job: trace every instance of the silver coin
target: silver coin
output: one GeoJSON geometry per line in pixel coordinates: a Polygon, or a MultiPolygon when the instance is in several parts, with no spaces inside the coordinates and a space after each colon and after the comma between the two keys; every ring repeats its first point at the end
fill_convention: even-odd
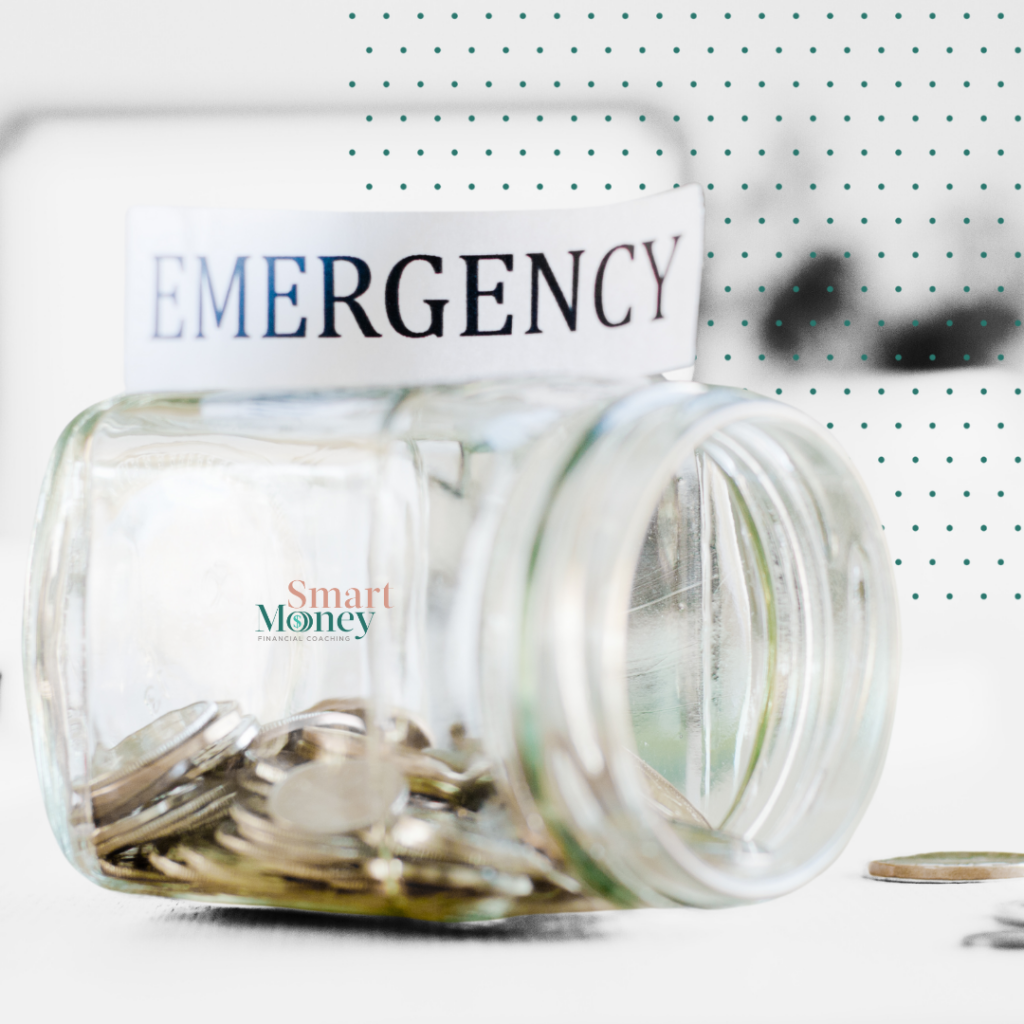
{"type": "Polygon", "coordinates": [[[526,875],[534,879],[542,880],[571,892],[580,892],[579,882],[559,870],[547,857],[524,843],[512,842],[470,832],[455,825],[447,825],[406,814],[399,817],[390,830],[392,849],[398,856],[459,863],[479,867],[489,867],[509,875],[526,875]]]}
{"type": "Polygon", "coordinates": [[[366,757],[367,741],[366,735],[346,728],[340,728],[330,725],[312,724],[301,729],[300,737],[295,750],[310,759],[320,758],[326,756],[362,759],[366,757]]]}
{"type": "Polygon", "coordinates": [[[235,756],[246,750],[256,737],[259,731],[259,724],[254,716],[247,716],[239,719],[238,723],[224,738],[207,748],[191,759],[192,764],[184,777],[193,779],[214,770],[235,756]]]}
{"type": "Polygon", "coordinates": [[[101,765],[102,771],[94,773],[93,787],[105,785],[125,777],[156,760],[197,734],[218,716],[218,706],[215,702],[202,701],[181,709],[171,711],[126,737],[110,750],[102,750],[101,765]]]}
{"type": "MultiPolygon", "coordinates": [[[[103,825],[129,814],[137,808],[182,783],[194,767],[193,759],[226,738],[242,722],[236,703],[226,702],[221,704],[197,705],[166,715],[146,729],[153,729],[152,738],[157,739],[171,731],[171,722],[189,723],[173,737],[152,748],[146,756],[144,763],[127,772],[123,768],[95,779],[91,788],[93,818],[97,825],[103,825]],[[213,708],[213,718],[208,717],[209,708],[213,708]]],[[[147,730],[128,738],[138,748],[137,737],[147,730]]]]}
{"type": "Polygon", "coordinates": [[[532,880],[525,875],[511,875],[500,872],[491,867],[476,867],[467,865],[432,862],[398,861],[400,871],[393,871],[396,861],[372,860],[366,864],[366,873],[380,882],[397,875],[407,884],[435,888],[461,890],[478,893],[523,897],[530,895],[534,889],[532,880]]]}
{"type": "Polygon", "coordinates": [[[364,698],[329,698],[318,703],[308,710],[312,711],[329,710],[350,713],[358,716],[365,722],[372,718],[388,742],[420,750],[435,746],[428,726],[419,719],[407,711],[390,708],[383,711],[372,709],[376,714],[371,715],[370,702],[364,698]]]}
{"type": "Polygon", "coordinates": [[[257,865],[213,842],[197,840],[177,844],[168,851],[168,857],[196,873],[202,887],[258,899],[283,899],[300,896],[304,887],[284,879],[262,872],[257,865]]]}
{"type": "Polygon", "coordinates": [[[272,784],[248,772],[239,772],[235,780],[240,787],[247,792],[255,795],[265,800],[272,788],[272,784]]]}
{"type": "Polygon", "coordinates": [[[304,863],[325,865],[357,861],[369,855],[371,851],[359,838],[349,835],[316,837],[297,832],[293,829],[280,827],[260,812],[247,805],[247,801],[237,801],[230,809],[230,814],[237,832],[244,838],[275,856],[279,856],[299,860],[304,863]]]}
{"type": "Polygon", "coordinates": [[[669,821],[703,828],[711,830],[711,825],[707,820],[680,791],[645,761],[632,751],[628,751],[632,759],[641,772],[648,796],[648,805],[669,821]]]}
{"type": "Polygon", "coordinates": [[[162,819],[167,814],[189,804],[197,799],[201,800],[205,789],[200,783],[190,783],[177,788],[159,799],[127,816],[107,825],[94,829],[91,838],[101,857],[105,856],[105,850],[116,850],[136,845],[129,840],[132,834],[146,829],[162,819]]]}
{"type": "Polygon", "coordinates": [[[963,942],[964,946],[981,946],[1004,949],[1024,949],[1024,930],[1014,929],[1006,931],[998,931],[972,934],[964,938],[963,942]]]}
{"type": "Polygon", "coordinates": [[[252,842],[229,827],[221,826],[215,834],[216,841],[224,848],[258,866],[261,871],[273,873],[297,880],[318,882],[353,891],[364,891],[367,887],[367,876],[362,866],[364,858],[348,863],[313,863],[290,856],[287,850],[282,851],[252,842]]]}
{"type": "Polygon", "coordinates": [[[128,817],[94,831],[92,840],[98,856],[103,857],[114,851],[160,838],[188,833],[218,820],[226,815],[235,796],[223,785],[207,786],[196,783],[173,791],[157,802],[128,817]]]}
{"type": "Polygon", "coordinates": [[[100,859],[99,864],[104,875],[118,880],[151,883],[161,883],[166,881],[166,877],[161,872],[138,867],[132,862],[114,862],[104,859],[100,859]]]}
{"type": "Polygon", "coordinates": [[[321,726],[342,730],[355,734],[365,734],[365,722],[359,715],[331,710],[309,710],[285,717],[262,727],[253,745],[253,751],[256,756],[272,756],[282,751],[291,739],[293,734],[308,726],[321,726]]]}
{"type": "Polygon", "coordinates": [[[387,762],[362,760],[349,760],[340,762],[314,762],[296,769],[275,786],[267,800],[268,811],[277,824],[317,836],[344,834],[366,828],[398,813],[408,800],[408,788],[404,777],[397,767],[387,762]]]}
{"type": "Polygon", "coordinates": [[[256,757],[251,750],[246,752],[249,769],[255,778],[272,785],[283,781],[289,772],[309,762],[309,759],[294,751],[284,750],[274,756],[262,757],[256,757]]]}
{"type": "Polygon", "coordinates": [[[200,876],[196,871],[184,864],[170,857],[162,855],[155,848],[148,851],[148,861],[159,873],[176,881],[195,883],[201,881],[200,876]]]}
{"type": "Polygon", "coordinates": [[[481,757],[461,759],[451,758],[458,763],[463,760],[464,766],[461,770],[453,767],[449,760],[442,756],[448,752],[433,750],[414,753],[396,752],[396,759],[407,776],[449,784],[463,790],[477,783],[490,772],[490,762],[481,757]]]}

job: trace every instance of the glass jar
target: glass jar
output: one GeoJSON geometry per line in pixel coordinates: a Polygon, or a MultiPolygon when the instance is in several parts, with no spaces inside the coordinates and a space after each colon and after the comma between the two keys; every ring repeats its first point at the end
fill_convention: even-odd
{"type": "Polygon", "coordinates": [[[127,395],[81,413],[59,440],[42,493],[27,600],[24,660],[37,759],[51,824],[69,860],[96,883],[124,891],[303,908],[460,920],[598,907],[735,905],[785,894],[818,874],[840,853],[868,802],[883,764],[894,709],[898,642],[894,585],[881,527],[864,487],[846,458],[816,424],[784,404],[732,389],[646,379],[611,383],[535,379],[412,389],[273,394],[127,395]]]}

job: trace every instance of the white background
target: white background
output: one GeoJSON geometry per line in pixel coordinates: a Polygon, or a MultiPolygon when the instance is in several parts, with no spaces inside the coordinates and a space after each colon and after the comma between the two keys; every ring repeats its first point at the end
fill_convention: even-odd
{"type": "Polygon", "coordinates": [[[1022,496],[1019,335],[1007,334],[1003,362],[910,375],[859,354],[878,341],[873,322],[942,311],[943,290],[1004,286],[1020,317],[1019,127],[1020,17],[1011,5],[894,6],[836,9],[743,3],[676,8],[657,4],[568,4],[491,10],[402,3],[351,8],[321,3],[52,3],[0,7],[0,832],[0,1008],[45,1019],[325,1016],[329,1019],[660,1020],[911,1021],[1020,1020],[1021,953],[962,947],[965,934],[996,928],[994,906],[1024,896],[1024,881],[942,886],[893,885],[863,879],[868,859],[938,849],[1024,849],[1018,736],[1024,710],[1019,663],[1022,496]],[[819,881],[769,905],[724,912],[626,912],[450,929],[202,907],[102,892],[73,873],[48,832],[33,770],[20,677],[20,600],[34,503],[47,455],[62,425],[82,408],[121,389],[122,213],[134,203],[310,209],[482,209],[586,205],[679,181],[708,185],[709,251],[697,376],[775,394],[832,423],[871,487],[899,567],[905,660],[893,745],[878,793],[845,855],[819,881]],[[838,320],[815,342],[801,326],[798,363],[740,323],[761,313],[756,284],[789,288],[789,253],[820,245],[859,257],[851,343],[838,320]],[[774,156],[784,149],[816,154],[809,165],[774,156]],[[667,56],[640,59],[638,44],[667,56]]]}

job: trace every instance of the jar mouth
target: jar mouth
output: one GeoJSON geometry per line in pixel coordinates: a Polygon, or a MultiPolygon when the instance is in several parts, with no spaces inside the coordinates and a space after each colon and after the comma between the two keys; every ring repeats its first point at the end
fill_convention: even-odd
{"type": "Polygon", "coordinates": [[[816,424],[785,405],[730,389],[667,383],[629,395],[608,409],[586,437],[554,491],[538,534],[525,599],[518,727],[519,752],[537,809],[580,874],[605,896],[627,905],[724,905],[768,898],[793,890],[826,868],[846,844],[878,780],[889,736],[895,697],[897,632],[894,582],[880,525],[863,485],[845,456],[816,424]]]}

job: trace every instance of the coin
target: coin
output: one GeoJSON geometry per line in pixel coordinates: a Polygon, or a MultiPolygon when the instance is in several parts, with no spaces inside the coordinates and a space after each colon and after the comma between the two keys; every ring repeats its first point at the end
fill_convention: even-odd
{"type": "Polygon", "coordinates": [[[99,862],[101,870],[107,876],[124,881],[147,882],[162,882],[166,880],[161,872],[136,866],[133,860],[122,862],[109,860],[101,858],[99,862]]]}
{"type": "Polygon", "coordinates": [[[926,881],[968,881],[1020,877],[1024,876],[1024,854],[992,852],[938,852],[873,861],[869,865],[869,875],[879,878],[926,881]]]}
{"type": "Polygon", "coordinates": [[[295,891],[295,887],[285,880],[261,873],[249,862],[215,843],[202,840],[177,843],[167,853],[168,858],[194,873],[204,887],[242,895],[269,898],[284,896],[295,891]]]}
{"type": "Polygon", "coordinates": [[[121,765],[94,779],[91,788],[93,815],[96,824],[102,825],[124,816],[185,780],[196,767],[193,760],[223,741],[240,726],[242,719],[235,702],[212,703],[202,702],[168,714],[128,737],[108,754],[108,762],[121,765]]]}
{"type": "Polygon", "coordinates": [[[356,732],[347,728],[340,728],[330,725],[313,724],[302,728],[295,750],[308,759],[314,759],[326,756],[338,757],[363,758],[367,756],[367,738],[365,733],[356,732]]]}
{"type": "Polygon", "coordinates": [[[363,865],[366,858],[360,857],[349,863],[313,863],[293,857],[287,848],[279,849],[251,842],[229,826],[222,826],[215,832],[215,841],[226,849],[259,865],[260,870],[300,880],[319,882],[354,891],[366,890],[368,880],[363,865]]]}
{"type": "Polygon", "coordinates": [[[289,734],[309,726],[320,726],[346,729],[347,731],[365,734],[365,723],[362,717],[355,714],[328,709],[313,709],[286,717],[262,727],[258,736],[261,742],[289,734]]]}
{"type": "Polygon", "coordinates": [[[169,793],[158,801],[125,818],[94,830],[92,840],[98,856],[103,857],[116,850],[173,835],[186,834],[218,820],[226,815],[235,796],[223,785],[206,786],[201,784],[191,784],[169,793]]]}
{"type": "Polygon", "coordinates": [[[283,750],[292,740],[294,734],[300,734],[305,727],[318,726],[343,730],[350,734],[365,735],[365,723],[361,717],[355,714],[330,710],[310,710],[291,715],[262,727],[251,749],[256,756],[271,756],[283,750]]]}
{"type": "Polygon", "coordinates": [[[294,751],[282,750],[278,754],[268,757],[261,757],[253,756],[252,751],[247,751],[247,760],[249,760],[252,773],[257,779],[272,785],[282,782],[290,771],[307,763],[311,760],[294,751]]]}
{"type": "Polygon", "coordinates": [[[126,737],[110,750],[99,749],[94,767],[97,771],[93,784],[126,776],[144,766],[197,733],[216,717],[219,707],[213,702],[203,701],[169,712],[126,737]]]}
{"type": "Polygon", "coordinates": [[[686,797],[666,779],[645,761],[633,752],[629,751],[630,756],[641,772],[647,791],[649,806],[670,821],[710,829],[711,825],[686,797]]]}
{"type": "Polygon", "coordinates": [[[237,725],[222,739],[192,758],[192,765],[183,777],[193,779],[219,768],[226,762],[246,749],[258,735],[259,725],[254,716],[247,716],[240,719],[237,725]]]}
{"type": "MultiPolygon", "coordinates": [[[[425,863],[405,860],[400,862],[400,876],[407,884],[434,888],[463,890],[480,893],[519,897],[528,896],[534,889],[531,879],[525,875],[511,875],[497,871],[492,867],[475,867],[461,864],[425,863]]],[[[375,878],[393,862],[371,861],[366,866],[367,872],[375,878]]]]}
{"type": "Polygon", "coordinates": [[[178,881],[195,883],[200,881],[200,876],[196,871],[184,864],[170,857],[162,855],[154,848],[148,850],[148,859],[151,865],[164,875],[178,881]]]}
{"type": "MultiPolygon", "coordinates": [[[[430,731],[424,723],[406,711],[390,708],[380,713],[376,708],[374,719],[383,731],[385,739],[393,743],[399,744],[415,749],[424,749],[434,746],[430,731]]],[[[355,714],[366,722],[371,715],[370,702],[364,698],[330,698],[319,702],[309,709],[310,712],[330,710],[355,714]]]]}
{"type": "Polygon", "coordinates": [[[390,830],[393,851],[400,856],[409,856],[430,860],[447,861],[475,866],[488,866],[510,875],[524,875],[545,881],[571,892],[580,892],[580,886],[576,881],[558,870],[547,857],[525,844],[507,841],[473,833],[452,825],[446,825],[403,814],[390,830]]]}
{"type": "Polygon", "coordinates": [[[1002,904],[997,907],[994,915],[996,920],[1003,924],[1024,928],[1024,902],[1017,901],[1002,904]]]}
{"type": "Polygon", "coordinates": [[[1024,948],[1024,930],[1014,929],[1013,930],[978,933],[966,936],[963,941],[964,946],[984,946],[992,948],[1011,949],[1024,948]]]}
{"type": "MultiPolygon", "coordinates": [[[[164,716],[94,758],[92,839],[102,873],[113,879],[174,892],[219,893],[278,905],[356,913],[404,914],[434,920],[462,920],[597,906],[557,864],[526,842],[494,788],[491,766],[478,739],[452,733],[454,751],[432,747],[428,729],[407,712],[391,709],[383,717],[363,698],[340,698],[261,727],[234,702],[196,704],[164,716]]],[[[665,780],[663,801],[679,817],[679,794],[665,780]]]]}
{"type": "Polygon", "coordinates": [[[204,701],[167,713],[124,739],[110,750],[98,749],[93,779],[90,786],[94,817],[98,822],[132,810],[146,798],[136,799],[140,777],[144,786],[152,783],[152,777],[144,774],[145,770],[180,748],[217,717],[218,709],[214,702],[204,701]]]}
{"type": "Polygon", "coordinates": [[[269,855],[315,864],[333,864],[359,861],[373,853],[358,837],[348,835],[320,837],[307,836],[287,828],[282,828],[243,802],[236,802],[230,809],[230,815],[239,834],[269,855]]]}
{"type": "Polygon", "coordinates": [[[272,818],[279,824],[315,835],[333,835],[351,832],[371,826],[398,812],[408,799],[408,788],[400,770],[386,761],[350,760],[341,762],[314,762],[293,770],[273,788],[267,800],[267,808],[272,818]]]}
{"type": "Polygon", "coordinates": [[[416,752],[399,749],[396,752],[396,762],[406,774],[411,792],[425,796],[440,799],[453,804],[476,804],[493,786],[490,762],[482,756],[466,756],[433,749],[416,752]]]}

